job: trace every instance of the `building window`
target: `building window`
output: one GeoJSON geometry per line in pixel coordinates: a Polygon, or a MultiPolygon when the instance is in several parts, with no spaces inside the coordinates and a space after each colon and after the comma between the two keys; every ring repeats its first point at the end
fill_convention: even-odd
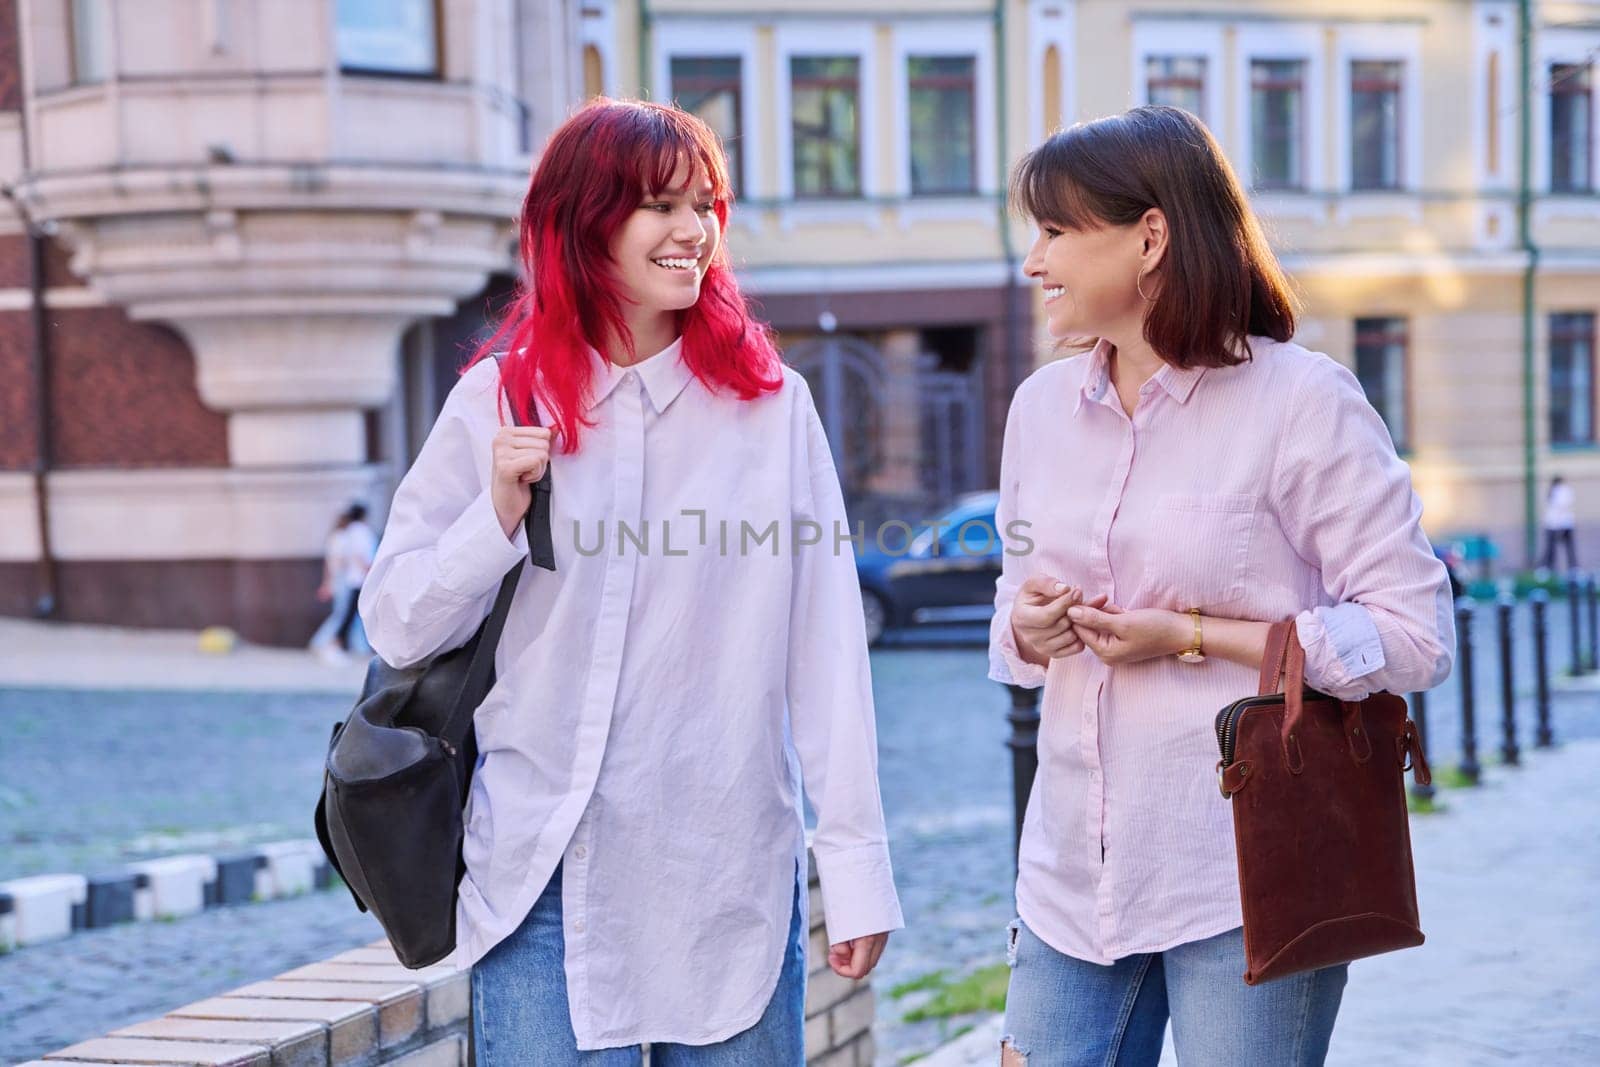
{"type": "Polygon", "coordinates": [[[1063,117],[1061,52],[1057,45],[1051,44],[1045,51],[1043,62],[1043,97],[1044,129],[1041,134],[1046,137],[1051,136],[1062,127],[1063,117]]]}
{"type": "Polygon", "coordinates": [[[859,109],[860,85],[859,59],[852,57],[791,57],[791,65],[794,196],[801,198],[858,197],[862,191],[859,109]]]}
{"type": "Polygon", "coordinates": [[[1354,61],[1351,67],[1351,187],[1358,190],[1398,189],[1401,184],[1400,159],[1401,154],[1400,99],[1402,80],[1402,64],[1398,62],[1354,61]]]}
{"type": "Polygon", "coordinates": [[[975,58],[970,56],[930,57],[908,57],[908,84],[911,185],[913,195],[966,194],[976,192],[976,107],[975,58]]]}
{"type": "Polygon", "coordinates": [[[1556,313],[1549,318],[1550,386],[1550,440],[1552,444],[1588,444],[1595,442],[1594,399],[1594,372],[1596,316],[1592,313],[1556,313]]]}
{"type": "Polygon", "coordinates": [[[1356,320],[1355,359],[1357,377],[1369,401],[1388,427],[1396,450],[1404,452],[1409,446],[1409,429],[1407,423],[1406,361],[1408,344],[1408,327],[1404,318],[1361,318],[1356,320]]]}
{"type": "Polygon", "coordinates": [[[1500,61],[1498,52],[1491,52],[1488,59],[1486,115],[1487,125],[1485,171],[1490,174],[1498,174],[1500,155],[1500,114],[1499,69],[1500,61]]]}
{"type": "Polygon", "coordinates": [[[336,10],[337,49],[341,70],[348,72],[434,77],[440,73],[440,57],[437,0],[338,0],[336,10]]]}
{"type": "Polygon", "coordinates": [[[1151,56],[1146,59],[1147,100],[1150,104],[1171,106],[1185,110],[1204,120],[1206,59],[1199,56],[1151,56]]]}
{"type": "Polygon", "coordinates": [[[739,57],[717,58],[673,57],[670,69],[672,95],[678,106],[702,119],[722,140],[735,193],[742,194],[743,185],[742,136],[743,123],[742,62],[739,57]]]}
{"type": "Polygon", "coordinates": [[[1304,88],[1306,63],[1301,60],[1254,60],[1252,64],[1251,116],[1252,155],[1255,187],[1263,189],[1303,189],[1305,185],[1304,88]]]}
{"type": "Polygon", "coordinates": [[[1565,192],[1587,192],[1595,188],[1591,166],[1593,108],[1591,67],[1584,65],[1555,64],[1550,67],[1550,86],[1551,190],[1565,192]]]}
{"type": "Polygon", "coordinates": [[[72,0],[70,9],[74,82],[80,84],[104,82],[110,74],[110,56],[111,42],[108,30],[108,0],[72,0]]]}
{"type": "Polygon", "coordinates": [[[604,93],[604,62],[599,48],[592,44],[584,45],[582,60],[584,91],[584,99],[589,100],[604,93]]]}

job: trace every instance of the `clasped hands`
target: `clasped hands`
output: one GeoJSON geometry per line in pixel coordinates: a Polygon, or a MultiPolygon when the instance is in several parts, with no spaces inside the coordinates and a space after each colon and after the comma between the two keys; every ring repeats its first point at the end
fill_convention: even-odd
{"type": "Polygon", "coordinates": [[[1104,594],[1085,599],[1083,591],[1047,575],[1034,575],[1025,581],[1013,602],[1011,622],[1022,658],[1040,665],[1079,653],[1086,648],[1106,664],[1127,664],[1174,654],[1191,645],[1193,622],[1187,614],[1152,608],[1128,610],[1109,602],[1104,594]]]}

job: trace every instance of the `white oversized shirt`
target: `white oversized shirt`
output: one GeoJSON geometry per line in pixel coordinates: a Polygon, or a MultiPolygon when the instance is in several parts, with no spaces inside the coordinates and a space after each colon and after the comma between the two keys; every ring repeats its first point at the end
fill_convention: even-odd
{"type": "MultiPolygon", "coordinates": [[[[561,863],[567,991],[580,1050],[656,1041],[701,1045],[721,1041],[757,1023],[775,990],[805,852],[799,777],[819,816],[813,842],[830,943],[901,927],[877,782],[874,712],[857,574],[835,466],[803,377],[786,367],[781,391],[751,401],[713,392],[692,376],[675,344],[628,369],[593,354],[597,378],[579,451],[551,455],[555,571],[525,566],[496,657],[497,682],[475,716],[480,759],[468,800],[455,964],[470,966],[519,926],[561,863]]],[[[413,664],[467,639],[486,616],[504,573],[527,555],[526,533],[507,540],[490,500],[491,439],[506,415],[492,360],[462,376],[397,494],[359,605],[373,646],[392,665],[413,664]]]]}

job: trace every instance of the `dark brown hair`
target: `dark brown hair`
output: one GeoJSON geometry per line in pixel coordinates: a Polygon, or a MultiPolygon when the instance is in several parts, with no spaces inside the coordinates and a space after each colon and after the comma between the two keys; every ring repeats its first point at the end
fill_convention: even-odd
{"type": "Polygon", "coordinates": [[[1145,318],[1144,338],[1162,359],[1178,367],[1234,365],[1250,358],[1246,335],[1264,335],[1280,342],[1290,340],[1295,328],[1295,299],[1241,187],[1216,140],[1199,120],[1183,110],[1164,106],[1145,106],[1060,131],[1023,157],[1014,173],[1009,194],[1014,209],[1040,222],[1078,231],[1135,224],[1152,207],[1165,213],[1170,241],[1158,271],[1160,288],[1145,318]]]}

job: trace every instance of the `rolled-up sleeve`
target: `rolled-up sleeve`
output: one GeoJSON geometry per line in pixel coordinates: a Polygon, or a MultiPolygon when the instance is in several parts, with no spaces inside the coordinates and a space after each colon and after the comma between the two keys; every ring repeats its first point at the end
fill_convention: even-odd
{"type": "Polygon", "coordinates": [[[520,524],[513,539],[506,537],[494,510],[488,482],[492,440],[499,423],[496,365],[488,359],[465,374],[451,392],[418,457],[397,488],[371,570],[361,590],[359,607],[369,640],[380,657],[395,667],[409,667],[466,641],[487,616],[502,577],[527,554],[526,532],[520,524]]]}
{"type": "Polygon", "coordinates": [[[1404,693],[1432,688],[1447,678],[1453,664],[1455,639],[1448,573],[1433,552],[1421,527],[1421,504],[1411,485],[1409,467],[1397,457],[1387,429],[1348,370],[1331,359],[1319,358],[1298,384],[1290,403],[1272,484],[1274,510],[1287,538],[1301,556],[1319,569],[1324,593],[1333,603],[1304,610],[1297,617],[1297,630],[1306,654],[1306,678],[1309,685],[1340,699],[1360,699],[1376,691],[1404,693]]]}
{"type": "Polygon", "coordinates": [[[1020,388],[1013,398],[1006,422],[1002,451],[999,494],[996,513],[996,528],[1002,543],[1002,571],[996,583],[995,608],[989,636],[989,678],[999,683],[1037,689],[1045,683],[1046,668],[1022,659],[1011,623],[1012,606],[1019,589],[1028,576],[1026,556],[1011,554],[1010,526],[1017,519],[1016,506],[1022,451],[1019,442],[1022,437],[1021,414],[1024,390],[1020,388]]]}
{"type": "Polygon", "coordinates": [[[858,577],[849,541],[839,548],[835,531],[849,531],[843,497],[823,429],[806,390],[796,420],[797,492],[795,523],[812,522],[823,531],[817,544],[804,545],[796,538],[786,683],[791,729],[806,792],[818,817],[812,846],[821,885],[828,939],[831,945],[904,926],[894,883],[878,781],[875,720],[866,637],[858,577]]]}

